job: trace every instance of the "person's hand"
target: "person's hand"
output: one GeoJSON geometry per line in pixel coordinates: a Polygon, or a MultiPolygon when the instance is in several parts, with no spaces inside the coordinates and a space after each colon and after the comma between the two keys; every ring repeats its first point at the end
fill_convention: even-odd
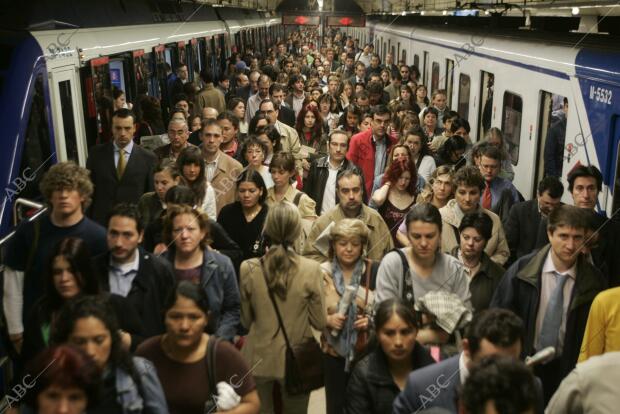
{"type": "Polygon", "coordinates": [[[347,106],[349,104],[349,100],[346,94],[346,93],[343,92],[340,96],[340,98],[344,104],[344,106],[347,106]]]}
{"type": "Polygon", "coordinates": [[[369,320],[368,316],[358,315],[356,320],[353,325],[356,330],[360,331],[364,331],[368,329],[369,324],[369,320]]]}
{"type": "Polygon", "coordinates": [[[345,320],[346,322],[347,317],[346,315],[342,315],[338,313],[333,313],[335,314],[329,315],[327,317],[327,322],[326,320],[327,327],[333,330],[341,330],[344,326],[345,320]]]}
{"type": "Polygon", "coordinates": [[[241,401],[241,397],[236,393],[234,388],[228,383],[221,380],[217,385],[217,404],[218,410],[225,411],[231,410],[239,405],[241,401]]]}
{"type": "Polygon", "coordinates": [[[416,339],[419,343],[423,345],[432,344],[444,344],[448,342],[450,335],[446,332],[440,328],[435,329],[428,327],[419,330],[417,334],[416,339]]]}
{"type": "Polygon", "coordinates": [[[9,335],[11,341],[15,350],[18,354],[22,354],[21,353],[23,342],[23,333],[19,333],[17,334],[13,334],[9,335]]]}
{"type": "Polygon", "coordinates": [[[305,171],[309,171],[310,167],[310,164],[307,159],[302,159],[302,167],[305,171]]]}
{"type": "Polygon", "coordinates": [[[119,329],[119,335],[121,339],[121,344],[122,348],[126,351],[130,351],[132,341],[131,336],[128,332],[124,331],[121,329],[119,329]]]}
{"type": "Polygon", "coordinates": [[[158,243],[155,247],[153,253],[156,255],[160,255],[164,253],[168,250],[166,244],[162,243],[158,243]]]}

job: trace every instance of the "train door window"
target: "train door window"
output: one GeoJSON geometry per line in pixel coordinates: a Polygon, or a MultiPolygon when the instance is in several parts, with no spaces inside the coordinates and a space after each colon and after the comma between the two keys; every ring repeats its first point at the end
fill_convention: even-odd
{"type": "Polygon", "coordinates": [[[392,40],[388,39],[388,51],[391,53],[393,53],[393,49],[391,45],[391,41],[392,40]]]}
{"type": "Polygon", "coordinates": [[[453,86],[454,78],[454,61],[450,59],[446,59],[446,74],[445,78],[446,82],[445,84],[445,88],[447,95],[447,103],[448,107],[452,107],[453,86]]]}
{"type": "Polygon", "coordinates": [[[431,94],[438,90],[439,89],[440,73],[440,66],[438,62],[433,62],[432,65],[431,87],[431,94]]]}
{"type": "Polygon", "coordinates": [[[43,74],[39,73],[35,79],[29,117],[24,141],[21,151],[21,160],[20,164],[19,177],[32,177],[24,189],[20,191],[19,196],[30,200],[36,200],[40,199],[39,185],[41,179],[52,164],[51,159],[53,155],[50,145],[51,140],[46,109],[44,91],[46,90],[43,80],[43,74]]]}
{"type": "Polygon", "coordinates": [[[481,71],[480,94],[479,117],[477,135],[477,139],[479,140],[483,138],[491,127],[493,117],[494,117],[493,99],[494,81],[494,74],[489,72],[481,71]]]}
{"type": "Polygon", "coordinates": [[[400,56],[401,47],[401,43],[399,42],[398,41],[397,54],[395,55],[392,56],[400,56]]]}
{"type": "MultiPolygon", "coordinates": [[[[429,79],[428,74],[429,64],[428,66],[429,57],[429,53],[425,51],[424,50],[423,65],[423,76],[422,83],[426,86],[428,85],[428,81],[429,79]]],[[[432,94],[432,89],[431,92],[432,94]]]]}
{"type": "Polygon", "coordinates": [[[403,49],[402,52],[401,60],[404,62],[407,62],[407,58],[406,49],[403,49]]]}
{"type": "Polygon", "coordinates": [[[505,145],[513,165],[518,165],[521,134],[522,115],[523,105],[522,98],[516,94],[506,91],[503,97],[503,110],[502,125],[501,129],[503,133],[505,145]]]}
{"type": "Polygon", "coordinates": [[[418,54],[414,54],[413,65],[417,67],[419,71],[419,61],[420,59],[418,54]]]}
{"type": "MultiPolygon", "coordinates": [[[[539,113],[537,148],[536,163],[535,170],[536,182],[539,182],[545,176],[544,163],[544,151],[547,139],[552,128],[561,128],[555,124],[561,122],[564,117],[562,112],[566,98],[564,96],[545,91],[541,91],[539,113]]],[[[573,157],[572,146],[570,143],[563,152],[563,156],[569,160],[573,157]]],[[[561,137],[555,134],[557,139],[565,139],[566,131],[564,127],[564,133],[561,137]]]]}
{"type": "Polygon", "coordinates": [[[76,74],[72,66],[63,70],[53,70],[51,77],[54,86],[52,89],[52,106],[54,114],[54,118],[60,122],[55,123],[55,135],[58,157],[59,161],[71,160],[84,166],[86,159],[85,152],[83,152],[83,146],[78,143],[78,128],[75,123],[80,122],[77,116],[78,110],[81,115],[81,108],[76,107],[76,92],[75,88],[76,74]]]}
{"type": "Polygon", "coordinates": [[[385,42],[383,42],[383,46],[382,59],[383,63],[385,60],[387,52],[388,54],[387,48],[385,42]]]}
{"type": "Polygon", "coordinates": [[[470,96],[470,84],[471,86],[470,76],[465,74],[461,73],[459,79],[459,90],[457,107],[457,111],[463,119],[468,120],[469,116],[470,96]]]}

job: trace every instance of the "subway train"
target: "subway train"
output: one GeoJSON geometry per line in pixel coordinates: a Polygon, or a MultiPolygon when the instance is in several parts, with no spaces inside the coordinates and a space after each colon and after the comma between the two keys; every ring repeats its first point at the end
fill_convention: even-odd
{"type": "MultiPolygon", "coordinates": [[[[567,173],[578,163],[597,166],[603,173],[604,183],[598,202],[598,208],[610,215],[620,208],[619,150],[620,138],[620,45],[607,40],[604,35],[584,34],[543,35],[524,31],[508,34],[496,29],[452,29],[402,24],[399,18],[394,25],[370,19],[365,28],[350,28],[346,31],[363,44],[369,42],[375,44],[375,51],[384,62],[387,53],[392,53],[395,63],[401,60],[420,69],[420,81],[431,91],[445,88],[448,98],[448,106],[470,122],[472,142],[480,140],[491,126],[502,129],[515,172],[514,184],[526,198],[535,196],[536,184],[543,176],[543,152],[548,131],[553,117],[562,106],[565,97],[568,103],[563,173],[565,185],[567,173]]],[[[570,201],[570,196],[565,192],[564,201],[570,201]]]]}
{"type": "MultiPolygon", "coordinates": [[[[166,62],[175,71],[181,61],[188,64],[190,80],[198,79],[200,70],[208,66],[216,75],[225,69],[226,60],[234,51],[242,51],[250,44],[255,51],[265,51],[285,34],[280,18],[267,17],[256,11],[196,6],[190,10],[177,10],[173,13],[154,13],[146,0],[126,6],[134,9],[124,10],[111,4],[88,2],[65,12],[69,17],[29,25],[21,30],[1,30],[0,42],[0,123],[3,127],[0,146],[0,182],[3,187],[0,211],[0,245],[10,237],[9,232],[20,219],[41,207],[32,200],[40,201],[39,182],[44,172],[55,162],[69,160],[85,165],[89,148],[100,141],[106,123],[102,121],[102,97],[110,99],[113,87],[124,90],[128,101],[136,102],[140,95],[166,96],[166,62]],[[115,24],[106,26],[107,21],[115,24]]],[[[50,10],[42,10],[40,14],[47,17],[50,10]]]]}

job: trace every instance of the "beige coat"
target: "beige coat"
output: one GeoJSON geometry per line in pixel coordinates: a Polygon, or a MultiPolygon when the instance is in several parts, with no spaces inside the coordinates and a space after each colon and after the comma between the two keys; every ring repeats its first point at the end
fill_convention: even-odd
{"type": "MultiPolygon", "coordinates": [[[[489,210],[480,207],[481,211],[488,215],[492,219],[493,225],[491,238],[488,241],[484,252],[495,262],[502,265],[508,260],[510,253],[504,230],[499,216],[489,210]]],[[[442,253],[450,254],[455,247],[459,245],[459,240],[457,240],[454,228],[458,229],[461,219],[455,210],[458,206],[455,199],[451,199],[448,204],[439,210],[441,214],[443,223],[442,236],[442,253]]]]}
{"type": "Polygon", "coordinates": [[[289,126],[279,121],[276,120],[275,127],[281,136],[281,150],[284,152],[289,152],[293,155],[298,173],[302,174],[302,164],[301,143],[297,131],[289,126]]]}
{"type": "MultiPolygon", "coordinates": [[[[253,376],[258,377],[283,379],[285,372],[285,341],[282,333],[278,331],[278,320],[269,295],[259,259],[248,259],[241,264],[240,274],[241,322],[249,331],[241,352],[249,366],[253,368],[253,376]]],[[[292,346],[299,344],[313,336],[311,326],[318,330],[324,330],[326,321],[324,298],[320,265],[311,260],[298,256],[298,271],[292,274],[286,300],[281,300],[276,294],[275,297],[288,336],[292,346]]]]}
{"type": "Polygon", "coordinates": [[[208,107],[215,108],[218,112],[218,114],[224,112],[226,109],[226,105],[224,95],[218,90],[214,87],[213,83],[208,83],[196,96],[195,100],[196,102],[196,114],[201,116],[203,108],[208,107]]]}
{"type": "Polygon", "coordinates": [[[236,184],[236,180],[243,170],[243,166],[237,161],[231,157],[220,151],[218,157],[217,168],[213,177],[211,184],[215,192],[216,200],[216,209],[218,216],[222,207],[235,201],[236,184]]]}
{"type": "MultiPolygon", "coordinates": [[[[370,231],[368,249],[366,257],[374,261],[379,261],[394,247],[390,232],[382,217],[374,210],[363,204],[361,212],[358,218],[364,222],[368,227],[370,231]]],[[[327,249],[322,248],[326,245],[326,234],[322,234],[331,223],[339,221],[346,218],[340,206],[337,205],[318,218],[314,223],[306,242],[303,254],[307,257],[321,263],[327,260],[327,249]],[[317,238],[319,242],[317,245],[317,238]]]]}

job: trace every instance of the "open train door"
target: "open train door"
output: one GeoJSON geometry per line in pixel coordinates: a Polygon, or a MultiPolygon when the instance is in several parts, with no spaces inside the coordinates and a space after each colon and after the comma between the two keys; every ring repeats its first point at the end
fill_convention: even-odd
{"type": "Polygon", "coordinates": [[[58,161],[72,160],[80,165],[84,166],[87,160],[86,143],[80,92],[80,82],[77,70],[74,65],[55,67],[49,74],[50,78],[51,103],[53,115],[57,157],[58,161]]]}

